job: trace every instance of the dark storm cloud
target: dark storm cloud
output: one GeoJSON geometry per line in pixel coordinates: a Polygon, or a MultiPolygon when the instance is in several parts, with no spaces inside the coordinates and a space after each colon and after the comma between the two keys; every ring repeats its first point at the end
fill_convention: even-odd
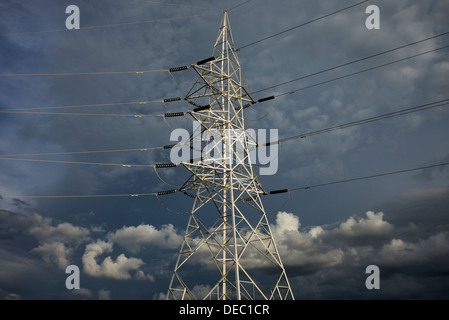
{"type": "Polygon", "coordinates": [[[367,212],[365,217],[353,216],[344,221],[327,225],[304,228],[300,227],[298,218],[291,214],[285,213],[278,215],[277,225],[274,230],[281,228],[283,235],[278,235],[279,245],[285,256],[284,262],[291,275],[297,274],[296,281],[303,286],[307,284],[302,293],[298,286],[298,294],[305,298],[354,298],[358,299],[373,298],[420,298],[427,299],[432,298],[443,299],[447,298],[448,287],[444,284],[448,270],[449,245],[447,189],[423,190],[412,190],[380,206],[384,212],[367,212]],[[365,269],[370,264],[378,265],[381,271],[381,289],[377,294],[370,293],[363,284],[366,278],[365,269]],[[432,283],[436,286],[429,290],[423,289],[432,283]],[[335,290],[328,287],[333,282],[335,290]],[[324,260],[328,265],[318,263],[324,260]],[[286,224],[288,220],[296,222],[286,224]],[[283,224],[288,229],[282,230],[283,224]],[[316,288],[313,293],[309,288],[316,288]],[[327,254],[326,260],[321,258],[327,254]]]}
{"type": "MultiPolygon", "coordinates": [[[[403,298],[444,297],[447,249],[447,170],[442,167],[423,171],[413,176],[401,176],[291,194],[283,212],[269,218],[297,298],[403,298]],[[364,286],[365,266],[378,263],[382,275],[381,292],[368,292],[364,286]]],[[[126,298],[126,285],[135,286],[136,298],[151,290],[151,298],[164,295],[186,218],[166,213],[156,199],[44,200],[0,199],[2,223],[2,260],[0,293],[4,298],[39,297],[38,286],[54,272],[61,272],[66,263],[88,266],[83,276],[87,285],[76,298],[126,298]],[[28,281],[13,283],[23,273],[28,281]]],[[[0,8],[2,36],[0,40],[2,73],[131,71],[161,69],[187,65],[210,56],[221,14],[195,18],[88,29],[88,27],[191,15],[212,12],[184,7],[158,5],[143,1],[77,1],[81,11],[81,30],[15,35],[11,33],[64,29],[66,3],[49,0],[43,2],[27,1],[2,1],[0,8]]],[[[250,88],[254,91],[447,31],[449,26],[444,15],[449,9],[447,1],[404,1],[371,1],[381,9],[381,29],[373,32],[365,28],[365,5],[360,6],[243,49],[237,53],[250,88]]],[[[325,182],[447,161],[448,110],[442,107],[419,113],[288,142],[280,146],[278,175],[260,178],[268,190],[325,182]]],[[[282,138],[446,98],[449,68],[445,50],[281,97],[247,109],[247,119],[263,119],[249,122],[253,128],[277,128],[282,138]]],[[[161,119],[145,118],[46,116],[42,115],[1,115],[0,120],[0,150],[1,154],[78,151],[167,146],[171,129],[161,119]]],[[[167,73],[81,77],[1,78],[0,103],[1,108],[56,106],[141,101],[184,96],[197,76],[189,70],[171,75],[167,73]]],[[[112,194],[148,192],[170,189],[150,169],[49,164],[3,161],[0,173],[0,195],[112,194]]],[[[254,0],[228,13],[235,42],[238,47],[350,5],[355,1],[281,1],[254,0]]],[[[253,94],[256,99],[297,89],[445,45],[448,39],[442,37],[324,74],[253,94]]],[[[60,156],[47,158],[54,160],[149,164],[169,161],[160,151],[60,156]]],[[[156,114],[189,109],[184,103],[158,104],[66,109],[65,112],[156,114]]],[[[62,272],[48,287],[48,296],[74,298],[62,286],[65,277],[62,272]]],[[[172,185],[181,185],[188,176],[178,169],[158,172],[172,185]]],[[[163,204],[185,211],[192,204],[184,199],[166,197],[163,204]]],[[[184,1],[182,5],[207,6],[219,9],[232,3],[184,1]]],[[[185,119],[168,119],[170,127],[192,127],[185,119]]],[[[199,284],[196,290],[207,290],[207,284],[199,284]]]]}
{"type": "MultiPolygon", "coordinates": [[[[310,299],[320,298],[335,299],[345,298],[358,299],[372,298],[379,299],[399,298],[404,299],[431,298],[446,299],[448,287],[440,283],[434,290],[426,290],[421,286],[425,283],[430,284],[437,278],[444,282],[448,271],[448,259],[449,235],[448,231],[435,230],[430,236],[419,233],[404,235],[403,230],[381,219],[382,213],[367,212],[368,218],[349,219],[332,228],[326,227],[315,227],[309,230],[292,230],[277,236],[279,248],[284,257],[283,261],[289,273],[292,282],[296,284],[298,297],[310,299]],[[372,264],[377,265],[381,271],[381,288],[379,292],[370,294],[365,285],[365,279],[369,276],[365,272],[365,268],[372,264]],[[415,287],[413,283],[421,285],[415,287]]],[[[293,215],[282,213],[285,219],[287,214],[293,220],[293,215]]]]}
{"type": "MultiPolygon", "coordinates": [[[[96,298],[91,292],[88,279],[103,279],[124,280],[131,279],[138,281],[155,282],[155,277],[147,272],[159,270],[156,264],[129,255],[134,254],[146,247],[161,247],[165,249],[177,249],[181,242],[181,237],[172,225],[163,226],[159,229],[151,225],[140,225],[136,227],[125,227],[105,234],[104,230],[93,225],[88,228],[82,227],[63,221],[55,221],[37,214],[28,215],[0,210],[0,239],[1,243],[0,276],[0,282],[4,288],[15,288],[16,291],[6,290],[2,292],[3,298],[10,298],[14,296],[27,299],[33,298],[44,280],[39,277],[47,278],[50,273],[57,274],[56,278],[48,282],[47,288],[55,286],[56,291],[50,290],[48,297],[54,294],[67,297],[71,291],[64,291],[63,281],[65,268],[71,264],[80,265],[83,279],[83,291],[77,292],[77,296],[83,298],[96,298]],[[123,253],[122,248],[127,249],[123,253]]],[[[157,265],[165,264],[159,259],[157,265]]],[[[157,255],[152,252],[151,256],[155,259],[157,255]]],[[[98,290],[104,290],[101,286],[98,290]]]]}
{"type": "Polygon", "coordinates": [[[427,235],[434,233],[436,231],[447,231],[449,224],[449,217],[448,213],[449,203],[449,194],[447,188],[430,188],[426,189],[412,189],[399,195],[394,199],[388,201],[381,207],[387,207],[389,211],[390,221],[395,224],[405,227],[410,225],[411,229],[410,232],[416,236],[416,234],[427,235]]]}
{"type": "MultiPolygon", "coordinates": [[[[184,38],[189,34],[194,34],[199,22],[195,20],[188,19],[182,22],[147,23],[95,29],[60,33],[49,49],[53,58],[50,68],[56,72],[84,71],[91,72],[164,69],[174,66],[178,63],[177,58],[184,55],[183,64],[199,60],[191,52],[193,48],[192,43],[184,38]]],[[[26,124],[27,131],[22,131],[22,139],[35,139],[51,143],[51,151],[93,150],[150,147],[169,144],[169,128],[158,118],[88,117],[43,117],[34,118],[26,124]]],[[[177,88],[177,82],[166,72],[161,74],[121,76],[68,77],[59,77],[49,80],[52,101],[51,106],[156,100],[183,94],[177,88]]],[[[62,192],[67,193],[94,193],[109,186],[119,178],[124,185],[132,185],[138,172],[147,173],[148,169],[127,170],[122,168],[96,167],[78,167],[61,172],[62,178],[47,189],[48,193],[62,192]]],[[[79,4],[86,25],[101,25],[113,22],[144,21],[160,18],[160,14],[169,15],[159,6],[149,6],[139,2],[132,10],[126,3],[118,1],[114,5],[103,3],[93,3],[83,2],[79,4]]],[[[159,151],[89,155],[89,161],[116,163],[133,163],[150,164],[165,160],[159,151]]],[[[112,107],[84,108],[67,109],[74,112],[101,113],[161,114],[167,111],[161,103],[153,104],[112,107]]],[[[193,15],[191,10],[171,10],[174,16],[193,15]]],[[[87,156],[72,156],[63,160],[76,161],[84,161],[87,156]]]]}

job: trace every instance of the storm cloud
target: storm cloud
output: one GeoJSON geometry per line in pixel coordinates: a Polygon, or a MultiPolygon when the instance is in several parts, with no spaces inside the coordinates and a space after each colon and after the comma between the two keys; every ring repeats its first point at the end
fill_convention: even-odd
{"type": "MultiPolygon", "coordinates": [[[[187,213],[192,206],[192,199],[179,194],[156,197],[27,198],[23,196],[104,195],[148,193],[173,189],[187,181],[189,173],[181,168],[153,170],[147,167],[129,167],[121,165],[166,163],[169,156],[158,148],[170,144],[170,132],[175,128],[191,128],[191,117],[164,119],[140,116],[192,110],[185,101],[161,103],[164,98],[184,97],[198,76],[192,69],[181,72],[98,74],[71,76],[0,76],[0,109],[44,108],[27,111],[89,113],[93,116],[0,113],[0,154],[38,160],[66,161],[62,164],[0,159],[0,297],[6,299],[151,299],[165,296],[187,222],[187,213]],[[65,289],[65,267],[71,263],[80,266],[82,290],[76,292],[65,289]],[[76,153],[127,149],[135,151],[76,153]],[[82,164],[78,162],[112,164],[117,166],[82,164]]],[[[211,56],[223,9],[246,2],[228,13],[241,67],[255,100],[278,94],[278,98],[244,109],[250,127],[256,129],[278,129],[281,139],[449,98],[449,62],[447,53],[448,35],[432,37],[449,31],[448,1],[369,1],[380,8],[380,30],[368,30],[365,26],[365,3],[275,36],[270,36],[358,2],[349,0],[327,1],[207,1],[193,0],[162,4],[158,1],[75,1],[81,12],[81,30],[65,30],[66,3],[54,0],[7,0],[0,2],[0,74],[90,73],[159,70],[188,65],[211,56]],[[326,72],[321,71],[401,46],[405,47],[326,72]],[[439,50],[398,62],[394,61],[435,49],[439,50]],[[369,68],[374,69],[352,76],[345,76],[369,68]],[[405,45],[428,38],[414,45],[405,45]]],[[[293,191],[288,196],[270,195],[262,199],[296,299],[448,299],[449,170],[446,165],[418,171],[293,191]],[[380,290],[367,290],[365,267],[374,264],[380,268],[380,290]]],[[[449,158],[449,133],[447,104],[418,112],[287,141],[279,145],[279,167],[276,175],[260,177],[265,190],[301,187],[447,162],[449,158]]],[[[199,275],[195,291],[202,292],[211,287],[199,275]]],[[[208,267],[207,255],[202,255],[198,266],[208,267]]]]}

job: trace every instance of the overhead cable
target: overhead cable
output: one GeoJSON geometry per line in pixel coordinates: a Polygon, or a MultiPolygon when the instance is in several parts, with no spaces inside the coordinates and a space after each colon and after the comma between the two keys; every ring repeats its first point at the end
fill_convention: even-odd
{"type": "Polygon", "coordinates": [[[285,33],[291,31],[309,24],[323,19],[333,15],[344,11],[362,4],[367,2],[370,0],[365,0],[360,2],[359,2],[350,6],[346,7],[330,13],[319,17],[309,21],[292,27],[282,31],[269,36],[263,38],[245,45],[235,50],[236,52],[248,47],[267,40],[285,33]]]}
{"type": "Polygon", "coordinates": [[[248,3],[252,1],[253,0],[248,0],[244,1],[233,6],[226,10],[228,11],[228,12],[235,9],[248,3]]]}
{"type": "Polygon", "coordinates": [[[56,160],[40,159],[26,159],[20,158],[4,157],[0,157],[0,160],[18,161],[31,162],[55,163],[66,164],[74,164],[89,165],[110,166],[129,167],[127,168],[134,167],[150,167],[155,168],[153,167],[162,168],[174,167],[177,165],[171,164],[173,163],[167,164],[125,164],[107,163],[89,162],[67,161],[56,160]]]}
{"type": "Polygon", "coordinates": [[[151,193],[147,193],[125,194],[110,194],[94,195],[96,194],[90,195],[0,195],[0,199],[4,198],[7,199],[33,198],[86,198],[117,197],[129,197],[150,196],[156,196],[158,192],[155,192],[151,193]]]}
{"type": "Polygon", "coordinates": [[[327,182],[323,183],[305,186],[270,191],[268,194],[275,194],[294,191],[303,190],[308,190],[314,188],[332,185],[337,184],[362,180],[369,179],[386,176],[398,174],[415,171],[433,168],[449,165],[449,162],[442,163],[424,166],[413,168],[394,171],[375,174],[367,176],[353,178],[336,181],[327,182]]]}
{"type": "Polygon", "coordinates": [[[42,153],[36,153],[8,154],[1,154],[0,157],[11,157],[32,156],[38,156],[59,155],[65,155],[84,154],[105,153],[127,152],[140,151],[156,150],[159,149],[161,150],[165,147],[147,147],[143,148],[122,149],[102,150],[96,150],[82,151],[64,152],[42,153]]]}
{"type": "MultiPolygon", "coordinates": [[[[379,65],[348,74],[314,84],[303,87],[290,91],[279,94],[265,98],[257,100],[253,104],[264,101],[275,98],[280,97],[286,95],[293,94],[297,92],[315,87],[335,81],[350,77],[356,75],[373,70],[383,67],[387,66],[421,56],[441,50],[449,48],[449,44],[445,46],[441,47],[410,56],[379,65]]],[[[264,89],[259,91],[266,90],[264,89]]]]}
{"type": "Polygon", "coordinates": [[[342,79],[359,74],[376,69],[400,62],[420,56],[430,53],[449,48],[449,45],[447,45],[442,47],[417,54],[404,58],[400,59],[387,63],[361,70],[361,71],[356,72],[352,73],[342,76],[325,81],[315,84],[300,88],[290,91],[276,95],[276,97],[278,97],[286,95],[293,94],[299,91],[307,89],[332,82],[338,80],[342,79]]]}
{"type": "Polygon", "coordinates": [[[176,3],[164,2],[148,0],[137,0],[137,1],[154,4],[169,6],[174,6],[187,8],[198,9],[207,10],[218,11],[222,12],[221,11],[215,8],[199,6],[195,6],[183,4],[176,3]]]}
{"type": "MultiPolygon", "coordinates": [[[[443,163],[435,164],[413,168],[387,172],[375,174],[367,176],[353,178],[317,184],[298,187],[273,190],[261,195],[270,195],[283,193],[301,190],[311,190],[309,189],[320,187],[350,182],[363,180],[404,173],[433,168],[449,165],[449,162],[445,162],[443,163]]],[[[174,189],[172,190],[149,193],[127,194],[117,194],[95,195],[33,195],[17,195],[13,196],[9,195],[0,195],[0,199],[5,198],[5,199],[10,198],[82,198],[105,197],[127,197],[150,196],[155,196],[172,194],[177,192],[181,190],[174,189]]],[[[247,200],[246,198],[241,200],[247,200]]],[[[196,196],[190,195],[192,197],[196,196]]]]}
{"type": "Polygon", "coordinates": [[[216,58],[213,56],[206,59],[201,60],[196,63],[189,66],[185,66],[177,67],[166,69],[148,70],[130,71],[118,71],[96,72],[75,72],[71,73],[67,72],[61,73],[10,73],[0,74],[0,77],[18,77],[41,76],[76,76],[99,75],[108,75],[131,74],[138,74],[153,73],[166,72],[170,73],[182,71],[189,69],[192,65],[202,65],[215,60],[216,58]]]}
{"type": "Polygon", "coordinates": [[[148,100],[146,101],[124,102],[109,103],[97,104],[75,105],[66,106],[38,107],[17,108],[1,109],[1,111],[18,111],[31,110],[52,109],[57,109],[76,108],[97,107],[111,106],[128,105],[133,105],[138,104],[140,105],[154,103],[161,103],[164,101],[162,100],[148,100]]]}
{"type": "MultiPolygon", "coordinates": [[[[79,32],[85,30],[89,30],[103,28],[115,27],[142,24],[154,22],[170,21],[177,20],[208,16],[215,15],[219,12],[210,13],[200,14],[185,16],[165,18],[147,20],[139,21],[118,23],[112,24],[100,25],[88,26],[84,26],[79,29],[75,31],[72,30],[68,32],[79,32]]],[[[55,29],[51,30],[47,30],[26,32],[13,32],[0,34],[0,37],[20,35],[42,34],[45,33],[61,32],[68,31],[67,29],[55,29]]]]}
{"type": "Polygon", "coordinates": [[[9,114],[31,114],[50,115],[54,115],[77,116],[101,116],[124,117],[131,117],[135,118],[150,117],[163,117],[166,115],[164,114],[120,114],[106,113],[102,114],[98,113],[80,113],[58,112],[49,112],[27,111],[10,111],[0,110],[0,113],[9,114]]]}
{"type": "Polygon", "coordinates": [[[430,109],[443,106],[449,106],[449,99],[445,99],[439,101],[423,104],[416,106],[400,110],[379,115],[346,123],[330,127],[324,128],[319,130],[308,132],[301,134],[282,139],[276,141],[263,144],[264,145],[270,145],[277,144],[288,141],[298,139],[302,139],[311,136],[332,131],[360,125],[372,122],[390,118],[430,109]]]}
{"type": "MultiPolygon", "coordinates": [[[[427,103],[379,115],[367,118],[357,120],[338,125],[333,126],[292,136],[282,139],[260,145],[257,147],[277,144],[297,139],[302,139],[310,136],[346,128],[360,125],[389,118],[405,115],[410,113],[422,111],[442,106],[446,106],[449,105],[449,99],[443,99],[441,100],[427,103]]],[[[38,156],[55,155],[85,154],[102,153],[127,152],[170,149],[176,146],[177,144],[169,145],[156,147],[131,148],[125,149],[99,150],[78,151],[49,153],[34,153],[6,154],[0,155],[0,157],[38,156]]],[[[209,106],[199,107],[202,108],[211,107],[209,106]]],[[[185,145],[183,144],[178,144],[179,145],[185,145]]]]}
{"type": "Polygon", "coordinates": [[[130,74],[141,74],[150,73],[165,72],[169,72],[169,69],[163,69],[159,70],[152,70],[130,71],[123,71],[101,72],[91,72],[69,73],[34,73],[12,74],[0,74],[0,77],[16,77],[39,76],[74,76],[97,75],[107,75],[130,74]]]}
{"type": "Polygon", "coordinates": [[[265,88],[254,91],[252,93],[257,93],[271,89],[291,83],[296,81],[305,79],[314,76],[340,68],[359,62],[375,57],[398,50],[426,41],[449,34],[449,32],[446,32],[436,35],[423,39],[397,47],[371,55],[367,56],[368,57],[361,58],[329,68],[316,72],[306,75],[290,80],[265,88]]]}
{"type": "Polygon", "coordinates": [[[191,112],[197,112],[205,110],[210,108],[210,106],[201,106],[191,111],[181,112],[177,112],[158,114],[125,114],[103,113],[81,113],[59,112],[53,112],[31,111],[17,111],[12,109],[6,110],[0,110],[0,113],[9,114],[29,114],[50,115],[54,115],[77,116],[97,116],[128,117],[138,118],[149,117],[161,117],[166,118],[183,116],[191,112]]]}

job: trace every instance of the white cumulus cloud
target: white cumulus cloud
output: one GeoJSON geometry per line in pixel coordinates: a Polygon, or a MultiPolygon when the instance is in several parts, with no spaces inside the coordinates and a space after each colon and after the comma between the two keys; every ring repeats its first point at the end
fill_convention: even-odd
{"type": "MultiPolygon", "coordinates": [[[[104,253],[111,253],[113,250],[113,243],[100,240],[98,240],[94,243],[91,243],[86,246],[85,252],[82,258],[84,270],[87,274],[96,277],[106,277],[121,280],[132,279],[130,272],[133,271],[139,272],[139,268],[145,263],[140,258],[127,258],[124,254],[120,254],[114,261],[111,256],[105,257],[101,264],[97,264],[97,258],[104,253]]],[[[145,274],[138,273],[138,279],[142,279],[145,274]]]]}
{"type": "Polygon", "coordinates": [[[273,234],[282,258],[284,264],[293,269],[297,269],[300,272],[308,273],[317,271],[327,267],[333,266],[341,263],[344,255],[343,250],[323,243],[322,236],[327,232],[320,227],[315,227],[307,231],[301,231],[299,217],[293,214],[285,212],[279,212],[276,219],[276,224],[272,226],[273,234]]]}
{"type": "Polygon", "coordinates": [[[61,242],[46,242],[31,250],[31,252],[39,254],[45,262],[56,264],[59,268],[64,269],[70,264],[69,258],[72,254],[73,250],[61,242]]]}
{"type": "Polygon", "coordinates": [[[445,265],[444,269],[449,270],[448,264],[449,250],[449,232],[441,232],[431,236],[426,239],[420,239],[415,242],[411,242],[396,238],[392,239],[390,243],[384,245],[380,253],[381,260],[384,265],[396,267],[407,268],[411,267],[432,268],[445,265]]]}
{"type": "Polygon", "coordinates": [[[380,212],[376,213],[372,211],[368,211],[365,218],[356,219],[353,217],[348,218],[345,222],[341,223],[335,231],[335,233],[348,237],[365,237],[369,236],[380,237],[385,237],[391,235],[393,230],[393,226],[389,223],[383,220],[384,213],[380,212]]]}
{"type": "Polygon", "coordinates": [[[118,244],[127,250],[136,253],[144,246],[151,245],[159,247],[172,249],[180,246],[183,238],[174,228],[172,224],[164,225],[159,230],[154,226],[146,224],[142,224],[136,227],[134,226],[124,226],[120,229],[108,234],[107,239],[118,244]]]}

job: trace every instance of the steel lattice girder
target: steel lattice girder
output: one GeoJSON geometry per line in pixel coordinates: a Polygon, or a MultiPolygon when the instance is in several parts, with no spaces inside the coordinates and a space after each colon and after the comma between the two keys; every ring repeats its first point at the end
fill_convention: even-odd
{"type": "Polygon", "coordinates": [[[213,142],[214,147],[221,143],[222,150],[218,158],[215,154],[213,159],[195,159],[182,165],[193,174],[179,190],[194,198],[192,209],[167,295],[168,299],[294,299],[285,270],[278,252],[260,196],[266,193],[254,171],[250,159],[250,149],[257,147],[257,141],[252,141],[242,134],[247,129],[243,112],[246,104],[254,102],[242,73],[234,45],[228,19],[227,12],[224,12],[218,35],[214,47],[214,58],[193,67],[199,77],[186,96],[186,101],[200,109],[190,115],[200,123],[199,129],[191,135],[190,144],[201,146],[204,131],[215,130],[220,136],[218,140],[213,142]],[[198,266],[202,267],[204,275],[214,272],[216,278],[211,280],[213,284],[200,296],[194,292],[196,283],[188,282],[191,275],[198,273],[198,266]],[[272,284],[266,284],[267,274],[264,269],[275,275],[272,284]],[[207,226],[207,222],[218,212],[218,219],[211,225],[207,226]],[[246,208],[253,208],[256,213],[248,214],[246,208]]]}

